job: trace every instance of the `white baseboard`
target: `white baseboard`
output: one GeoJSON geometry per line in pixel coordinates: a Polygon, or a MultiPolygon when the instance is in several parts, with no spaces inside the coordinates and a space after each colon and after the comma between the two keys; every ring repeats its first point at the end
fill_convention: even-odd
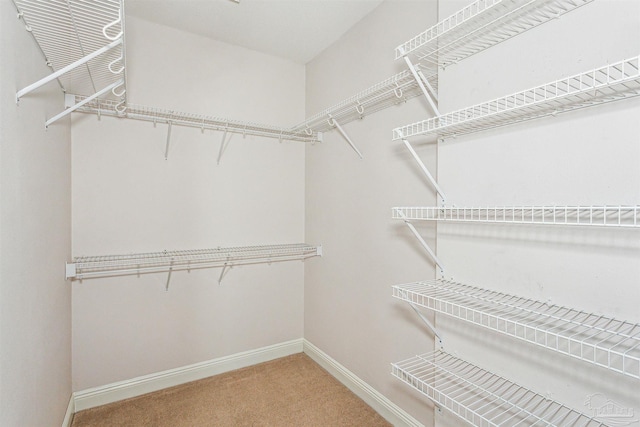
{"type": "Polygon", "coordinates": [[[73,394],[73,404],[72,413],[83,410],[152,392],[234,370],[298,353],[303,352],[303,338],[269,346],[183,367],[165,371],[107,385],[80,391],[73,394]]]}
{"type": "Polygon", "coordinates": [[[424,427],[424,425],[396,405],[387,398],[318,348],[305,339],[303,346],[304,352],[317,363],[364,401],[388,421],[396,427],[424,427]]]}
{"type": "Polygon", "coordinates": [[[75,401],[73,393],[70,397],[67,409],[62,423],[62,427],[71,427],[71,424],[73,419],[73,415],[75,412],[75,401]]]}

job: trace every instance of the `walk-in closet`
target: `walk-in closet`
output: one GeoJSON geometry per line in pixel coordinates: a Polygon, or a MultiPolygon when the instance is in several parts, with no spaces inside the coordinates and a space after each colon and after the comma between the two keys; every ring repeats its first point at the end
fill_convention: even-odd
{"type": "Polygon", "coordinates": [[[0,425],[4,427],[175,426],[519,426],[596,427],[640,426],[640,1],[632,0],[5,0],[0,3],[0,425]]]}

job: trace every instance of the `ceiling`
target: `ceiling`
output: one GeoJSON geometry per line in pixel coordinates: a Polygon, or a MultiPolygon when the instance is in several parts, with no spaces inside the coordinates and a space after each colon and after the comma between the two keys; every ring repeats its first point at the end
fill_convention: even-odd
{"type": "Polygon", "coordinates": [[[366,15],[379,5],[384,0],[242,0],[238,2],[231,0],[125,0],[126,14],[153,22],[265,53],[288,59],[297,63],[304,64],[308,62],[338,39],[366,15]]]}

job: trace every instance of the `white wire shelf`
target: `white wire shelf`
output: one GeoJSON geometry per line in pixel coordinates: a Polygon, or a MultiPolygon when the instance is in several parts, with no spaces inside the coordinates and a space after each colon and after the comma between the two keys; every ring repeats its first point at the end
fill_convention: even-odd
{"type": "Polygon", "coordinates": [[[118,40],[113,47],[82,64],[57,77],[64,92],[88,95],[97,93],[102,89],[119,82],[117,89],[107,92],[106,96],[124,102],[126,85],[124,30],[124,21],[122,0],[105,0],[91,1],[73,0],[59,1],[13,0],[17,10],[27,29],[34,37],[52,71],[57,72],[118,40]]]}
{"type": "Polygon", "coordinates": [[[393,140],[398,140],[420,135],[436,135],[441,138],[467,134],[492,128],[504,126],[524,121],[637,96],[640,94],[640,81],[639,56],[625,60],[503,97],[394,129],[393,140]]]}
{"type": "Polygon", "coordinates": [[[504,223],[523,224],[563,225],[635,228],[640,227],[640,206],[636,205],[621,206],[541,206],[487,207],[396,207],[392,208],[392,219],[413,220],[424,220],[462,222],[504,223]]]}
{"type": "MultiPolygon", "coordinates": [[[[216,117],[161,109],[133,104],[128,104],[124,117],[148,122],[174,125],[227,132],[245,135],[252,135],[299,142],[321,142],[321,135],[313,131],[309,134],[303,131],[294,131],[290,129],[279,127],[216,117]]],[[[86,113],[121,117],[124,115],[116,110],[117,102],[109,100],[92,100],[75,111],[86,113]]],[[[83,96],[75,95],[75,102],[81,102],[87,98],[83,96]]]]}
{"type": "Polygon", "coordinates": [[[437,404],[449,410],[458,417],[475,426],[488,427],[509,426],[535,426],[586,427],[605,426],[601,422],[544,396],[442,351],[442,349],[392,364],[392,374],[426,396],[437,404]]]}
{"type": "Polygon", "coordinates": [[[74,257],[72,262],[66,264],[66,279],[79,280],[90,278],[164,272],[221,267],[300,260],[322,255],[322,247],[305,244],[284,244],[282,245],[272,245],[218,248],[208,249],[158,252],[121,255],[89,256],[74,257]]]}
{"type": "Polygon", "coordinates": [[[486,328],[611,370],[635,378],[640,378],[640,325],[578,310],[520,297],[470,286],[443,279],[435,279],[426,281],[393,286],[393,296],[401,300],[481,326],[486,328]]]}
{"type": "Polygon", "coordinates": [[[594,0],[478,0],[397,47],[395,51],[396,60],[410,53],[426,65],[445,67],[460,61],[472,55],[573,10],[594,0]]]}
{"type": "MultiPolygon", "coordinates": [[[[308,118],[304,121],[294,126],[292,130],[298,132],[303,132],[309,129],[320,132],[326,132],[333,128],[330,118],[342,124],[361,118],[367,115],[390,107],[422,94],[416,80],[409,71],[405,70],[354,95],[308,118]]],[[[437,91],[437,72],[421,70],[433,88],[437,91]]],[[[417,69],[421,69],[418,64],[417,69]]]]}

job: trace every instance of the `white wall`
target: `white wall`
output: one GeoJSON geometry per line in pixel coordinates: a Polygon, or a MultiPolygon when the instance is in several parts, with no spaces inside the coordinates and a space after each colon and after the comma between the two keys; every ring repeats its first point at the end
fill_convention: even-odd
{"type": "MultiPolygon", "coordinates": [[[[448,196],[447,204],[461,206],[638,204],[640,200],[640,99],[634,99],[444,141],[439,147],[438,168],[439,182],[448,196]]],[[[640,321],[640,235],[637,230],[468,224],[439,224],[438,229],[438,253],[446,268],[447,276],[464,283],[546,301],[635,322],[640,321]]],[[[440,72],[440,108],[443,113],[512,93],[637,55],[640,51],[640,3],[630,0],[599,0],[461,62],[440,72]]],[[[546,393],[580,411],[590,412],[584,403],[589,395],[599,392],[626,407],[640,409],[637,381],[536,347],[438,315],[437,322],[443,333],[448,351],[542,393],[546,393]]],[[[440,0],[440,20],[468,3],[440,0]]],[[[443,416],[439,425],[456,425],[460,423],[443,416]]],[[[417,138],[416,143],[426,142],[428,138],[417,138]]]]}
{"type": "MultiPolygon", "coordinates": [[[[219,167],[216,163],[222,133],[173,126],[168,160],[163,159],[168,126],[113,118],[78,115],[73,117],[73,254],[77,256],[300,242],[304,241],[304,144],[233,135],[219,167]]],[[[173,273],[169,291],[165,293],[166,274],[88,280],[73,283],[73,388],[79,390],[299,338],[303,335],[303,263],[293,262],[232,268],[218,287],[219,269],[173,273]]],[[[285,126],[289,126],[304,119],[304,66],[132,18],[127,22],[127,47],[129,102],[175,110],[285,126]]]]}
{"type": "Polygon", "coordinates": [[[64,278],[64,263],[70,258],[71,238],[71,224],[70,123],[67,117],[45,130],[43,122],[63,108],[63,96],[58,85],[52,83],[23,98],[17,107],[14,101],[16,91],[47,75],[49,71],[35,42],[17,18],[13,3],[0,1],[0,321],[0,425],[8,427],[61,425],[71,393],[71,288],[64,278]]]}
{"type": "MultiPolygon", "coordinates": [[[[433,349],[433,338],[408,306],[392,298],[391,285],[433,277],[433,263],[419,250],[415,239],[403,223],[391,220],[391,207],[417,203],[428,205],[435,203],[435,193],[425,185],[423,176],[402,144],[391,142],[391,130],[397,126],[429,116],[425,99],[416,98],[346,125],[345,130],[364,155],[361,161],[336,131],[327,132],[323,143],[307,147],[306,164],[306,235],[308,240],[323,242],[323,262],[306,265],[305,274],[305,338],[427,425],[432,425],[432,410],[424,398],[414,395],[407,387],[390,375],[390,364],[433,349]]],[[[427,1],[387,1],[362,20],[337,42],[307,65],[307,116],[312,115],[403,70],[406,65],[394,59],[394,47],[436,22],[436,3],[427,1]]],[[[435,154],[434,146],[425,146],[419,151],[427,164],[434,166],[435,154]]],[[[427,240],[434,238],[434,229],[427,227],[423,233],[427,240]]]]}

